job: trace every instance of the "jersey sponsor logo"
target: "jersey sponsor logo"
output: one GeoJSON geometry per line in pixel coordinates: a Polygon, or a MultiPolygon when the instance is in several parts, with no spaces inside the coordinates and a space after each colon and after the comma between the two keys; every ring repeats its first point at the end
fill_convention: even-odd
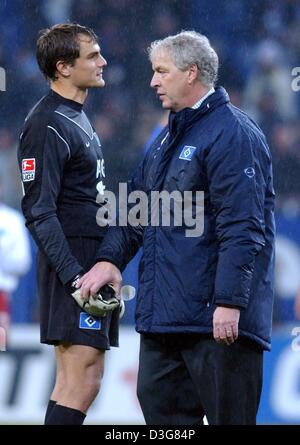
{"type": "Polygon", "coordinates": [[[33,181],[35,178],[36,165],[36,161],[35,158],[31,158],[27,159],[23,159],[22,162],[22,172],[23,182],[33,181]]]}
{"type": "Polygon", "coordinates": [[[105,172],[104,159],[99,159],[98,158],[97,163],[96,178],[100,177],[99,176],[104,178],[105,176],[105,172]]]}
{"type": "Polygon", "coordinates": [[[184,146],[180,154],[179,159],[189,161],[191,161],[191,159],[196,149],[196,147],[192,146],[186,146],[188,145],[184,146]]]}
{"type": "Polygon", "coordinates": [[[80,314],[79,327],[81,329],[100,330],[101,328],[101,322],[100,320],[93,317],[85,312],[81,312],[80,314]]]}
{"type": "Polygon", "coordinates": [[[101,181],[97,183],[96,188],[98,192],[100,195],[104,195],[104,190],[105,192],[106,187],[103,183],[103,181],[101,181]]]}

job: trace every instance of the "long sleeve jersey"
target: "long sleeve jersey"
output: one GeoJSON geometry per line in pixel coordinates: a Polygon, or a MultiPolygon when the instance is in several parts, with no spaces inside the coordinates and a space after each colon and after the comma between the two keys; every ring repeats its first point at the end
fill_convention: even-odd
{"type": "Polygon", "coordinates": [[[40,100],[26,117],[20,138],[18,153],[18,160],[24,188],[24,196],[22,200],[22,209],[26,220],[26,224],[39,248],[47,257],[51,266],[55,269],[63,283],[67,283],[78,273],[83,269],[71,252],[66,237],[102,237],[106,229],[98,226],[96,222],[96,216],[101,200],[105,187],[103,182],[105,177],[104,162],[99,139],[82,108],[81,104],[63,97],[52,91],[40,100]]]}

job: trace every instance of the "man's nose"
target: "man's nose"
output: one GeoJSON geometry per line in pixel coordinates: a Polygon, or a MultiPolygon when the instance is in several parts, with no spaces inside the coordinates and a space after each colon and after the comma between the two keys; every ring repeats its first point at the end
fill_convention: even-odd
{"type": "Polygon", "coordinates": [[[154,73],[153,77],[152,78],[150,83],[150,87],[155,88],[159,85],[158,76],[157,78],[157,73],[154,73]]]}
{"type": "Polygon", "coordinates": [[[99,60],[99,64],[101,67],[106,66],[107,66],[107,62],[105,58],[101,55],[99,60]]]}

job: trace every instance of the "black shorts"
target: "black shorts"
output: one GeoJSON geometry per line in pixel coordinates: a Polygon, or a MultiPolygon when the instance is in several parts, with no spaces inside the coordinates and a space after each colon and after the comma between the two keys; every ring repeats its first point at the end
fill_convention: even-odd
{"type": "MultiPolygon", "coordinates": [[[[92,317],[82,310],[66,289],[59,279],[54,269],[50,266],[46,256],[39,250],[37,258],[37,281],[40,304],[40,325],[41,343],[56,345],[62,342],[67,342],[79,345],[85,345],[105,350],[110,348],[110,346],[118,346],[119,316],[119,311],[115,310],[110,314],[104,317],[98,318],[92,317]]],[[[101,239],[82,237],[72,237],[67,239],[73,256],[78,259],[79,263],[86,272],[93,266],[95,258],[101,239]]]]}

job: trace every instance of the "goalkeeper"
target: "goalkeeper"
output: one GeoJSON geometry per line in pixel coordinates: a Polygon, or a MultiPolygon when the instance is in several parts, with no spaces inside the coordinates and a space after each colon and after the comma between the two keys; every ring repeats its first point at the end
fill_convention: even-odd
{"type": "Polygon", "coordinates": [[[37,277],[40,302],[41,343],[54,345],[57,369],[55,386],[46,411],[45,424],[50,425],[60,424],[71,425],[82,424],[88,409],[98,393],[103,372],[105,351],[118,344],[119,304],[114,295],[102,292],[101,302],[103,309],[103,317],[95,317],[86,312],[93,302],[88,294],[86,302],[74,299],[71,295],[76,289],[76,280],[94,264],[94,258],[105,229],[96,225],[96,214],[99,207],[96,201],[101,202],[101,194],[97,195],[98,191],[104,190],[104,162],[99,139],[82,108],[89,88],[104,88],[103,69],[107,63],[102,55],[95,33],[88,28],[73,24],[62,24],[43,31],[37,42],[37,59],[40,69],[50,83],[50,92],[39,101],[26,118],[20,137],[18,157],[25,193],[22,202],[22,209],[26,219],[26,224],[38,246],[37,277]]]}

